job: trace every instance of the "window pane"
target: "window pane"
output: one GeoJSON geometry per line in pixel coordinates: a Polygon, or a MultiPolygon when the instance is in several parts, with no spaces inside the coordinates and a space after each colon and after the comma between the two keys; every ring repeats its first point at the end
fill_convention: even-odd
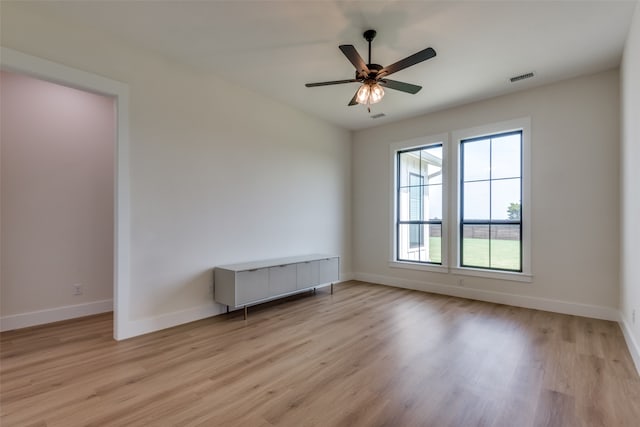
{"type": "Polygon", "coordinates": [[[424,256],[426,257],[422,260],[434,263],[442,263],[441,248],[442,243],[441,240],[442,226],[439,224],[425,224],[424,235],[428,237],[428,244],[424,256]]]}
{"type": "Polygon", "coordinates": [[[424,214],[424,218],[431,219],[435,219],[442,220],[442,185],[431,185],[423,187],[424,214]]]}
{"type": "Polygon", "coordinates": [[[504,179],[490,182],[492,187],[491,196],[491,219],[498,220],[520,220],[520,214],[521,188],[520,179],[504,179]]]}
{"type": "Polygon", "coordinates": [[[398,259],[412,261],[420,262],[441,263],[442,258],[441,253],[441,238],[442,228],[440,224],[400,224],[398,234],[398,259]]]}
{"type": "Polygon", "coordinates": [[[464,189],[463,210],[462,215],[465,220],[490,220],[490,181],[482,181],[480,182],[464,183],[464,189]]]}
{"type": "Polygon", "coordinates": [[[428,209],[429,199],[425,199],[424,191],[425,191],[423,186],[416,186],[414,187],[409,187],[401,188],[398,193],[398,199],[397,201],[399,210],[398,213],[398,219],[401,221],[420,221],[425,220],[425,209],[428,209]]]}
{"type": "Polygon", "coordinates": [[[463,142],[462,146],[463,152],[463,177],[465,182],[476,180],[489,179],[490,177],[490,139],[487,139],[470,142],[463,142]]]}
{"type": "Polygon", "coordinates": [[[421,224],[409,224],[409,248],[414,249],[422,247],[424,244],[424,231],[421,224]]]}
{"type": "Polygon", "coordinates": [[[411,151],[413,152],[399,153],[400,162],[399,181],[400,187],[405,187],[409,185],[410,173],[419,174],[420,172],[420,151],[411,151]]]}
{"type": "Polygon", "coordinates": [[[425,178],[425,184],[442,184],[442,146],[432,146],[421,151],[421,157],[422,161],[421,166],[421,173],[425,178]]]}
{"type": "Polygon", "coordinates": [[[409,221],[409,189],[405,187],[400,189],[397,196],[398,212],[398,220],[403,221],[409,221]]]}
{"type": "Polygon", "coordinates": [[[471,267],[490,267],[489,254],[490,249],[489,244],[489,225],[464,225],[463,230],[462,255],[461,265],[471,267]]]}
{"type": "Polygon", "coordinates": [[[442,167],[431,164],[427,166],[427,176],[426,174],[427,179],[425,183],[428,184],[442,184],[442,167]]]}
{"type": "Polygon", "coordinates": [[[510,178],[521,178],[521,134],[519,133],[492,139],[491,156],[492,154],[491,175],[491,179],[510,178]]]}
{"type": "Polygon", "coordinates": [[[420,254],[421,250],[424,246],[424,237],[422,225],[416,224],[400,224],[398,231],[398,259],[416,261],[420,261],[420,254]]]}
{"type": "Polygon", "coordinates": [[[422,184],[424,180],[422,176],[411,173],[409,176],[409,220],[423,220],[424,216],[424,210],[423,189],[422,184]]]}
{"type": "Polygon", "coordinates": [[[520,248],[520,225],[492,225],[491,230],[491,267],[495,268],[521,271],[520,248]]]}
{"type": "Polygon", "coordinates": [[[399,153],[400,164],[399,175],[399,183],[400,187],[411,185],[411,174],[422,176],[425,184],[438,184],[442,183],[442,146],[435,146],[425,149],[399,153]]]}

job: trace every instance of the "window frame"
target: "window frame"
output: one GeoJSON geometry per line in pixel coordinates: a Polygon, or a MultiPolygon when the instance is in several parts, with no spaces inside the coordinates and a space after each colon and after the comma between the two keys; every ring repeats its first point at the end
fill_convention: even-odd
{"type": "MultiPolygon", "coordinates": [[[[460,267],[467,268],[475,268],[484,270],[517,273],[522,273],[523,266],[522,215],[520,212],[518,220],[496,220],[492,219],[493,191],[491,190],[493,182],[511,178],[493,178],[491,172],[488,179],[469,181],[465,181],[464,172],[464,168],[462,165],[459,170],[458,189],[460,193],[459,203],[460,215],[460,219],[457,225],[459,229],[459,239],[457,242],[459,246],[459,251],[460,267]],[[464,227],[468,225],[475,225],[488,226],[489,230],[489,263],[491,266],[492,241],[491,232],[492,226],[507,225],[517,225],[519,232],[519,247],[518,256],[520,269],[517,270],[504,268],[464,265],[464,227]],[[488,219],[464,219],[465,203],[464,204],[465,195],[464,184],[472,182],[482,182],[485,181],[489,182],[489,205],[490,213],[488,219]]],[[[465,160],[465,144],[469,144],[474,142],[489,140],[491,157],[493,140],[510,135],[519,135],[520,143],[520,174],[517,178],[520,180],[519,191],[521,210],[522,208],[522,160],[523,130],[513,130],[494,134],[481,136],[464,139],[459,141],[460,159],[460,164],[463,165],[465,160]]]]}
{"type": "Polygon", "coordinates": [[[452,201],[455,207],[452,222],[457,225],[452,228],[451,236],[452,248],[452,258],[455,264],[450,267],[450,271],[457,274],[526,282],[532,282],[531,263],[531,172],[530,164],[531,158],[531,121],[529,117],[525,117],[466,129],[457,130],[452,132],[452,140],[455,145],[451,159],[451,181],[457,183],[452,188],[452,201]],[[461,263],[461,250],[462,204],[460,187],[462,162],[461,153],[461,141],[508,133],[522,130],[521,163],[521,214],[520,218],[521,230],[521,271],[515,271],[478,267],[463,267],[461,263]]]}
{"type": "Polygon", "coordinates": [[[395,143],[390,145],[390,170],[393,174],[390,184],[390,240],[390,252],[389,267],[438,272],[448,272],[449,246],[448,226],[449,218],[449,160],[449,133],[444,133],[395,143]],[[443,158],[442,169],[442,217],[440,221],[441,227],[441,263],[431,263],[419,261],[403,260],[398,260],[398,201],[399,169],[398,154],[404,152],[436,145],[441,145],[443,158]]]}

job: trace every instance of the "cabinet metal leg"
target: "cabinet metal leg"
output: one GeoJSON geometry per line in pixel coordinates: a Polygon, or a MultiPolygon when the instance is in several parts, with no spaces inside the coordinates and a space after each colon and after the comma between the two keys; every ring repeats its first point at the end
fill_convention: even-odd
{"type": "Polygon", "coordinates": [[[333,295],[334,291],[334,285],[335,284],[331,283],[331,295],[333,295]]]}
{"type": "Polygon", "coordinates": [[[229,313],[229,307],[227,304],[226,309],[226,313],[229,313]]]}
{"type": "Polygon", "coordinates": [[[244,306],[244,320],[247,320],[248,310],[247,311],[247,306],[244,306]]]}

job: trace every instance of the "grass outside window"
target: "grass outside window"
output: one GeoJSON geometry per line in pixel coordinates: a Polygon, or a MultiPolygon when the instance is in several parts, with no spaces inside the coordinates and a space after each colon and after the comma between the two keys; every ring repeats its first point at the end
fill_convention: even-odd
{"type": "MultiPolygon", "coordinates": [[[[518,270],[521,268],[520,263],[520,241],[516,240],[492,239],[493,240],[478,238],[464,238],[465,258],[465,264],[471,266],[511,270],[518,270]],[[489,246],[491,250],[491,266],[489,263],[489,246]]],[[[441,237],[429,237],[429,249],[432,259],[441,259],[441,237]]]]}

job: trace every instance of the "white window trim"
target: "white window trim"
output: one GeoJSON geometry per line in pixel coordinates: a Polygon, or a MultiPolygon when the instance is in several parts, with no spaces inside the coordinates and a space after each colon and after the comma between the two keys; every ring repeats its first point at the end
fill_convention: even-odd
{"type": "Polygon", "coordinates": [[[471,128],[453,131],[451,140],[455,147],[450,158],[450,173],[449,180],[452,184],[452,205],[456,208],[451,210],[451,216],[448,221],[453,225],[450,238],[452,243],[450,257],[452,261],[451,272],[456,274],[524,282],[531,282],[533,278],[531,267],[531,131],[531,117],[524,117],[471,128]],[[458,225],[460,220],[459,183],[460,141],[465,139],[518,130],[522,130],[522,208],[521,212],[522,218],[522,272],[505,272],[487,269],[476,269],[468,267],[460,267],[459,250],[459,229],[458,225]]]}
{"type": "MultiPolygon", "coordinates": [[[[393,261],[389,261],[388,266],[392,268],[397,268],[413,270],[417,270],[433,272],[442,273],[447,273],[451,270],[447,266],[434,264],[427,264],[408,261],[395,261],[391,260],[393,261]]],[[[443,246],[447,244],[444,242],[443,246]]]]}
{"type": "MultiPolygon", "coordinates": [[[[476,269],[468,267],[452,267],[448,270],[454,274],[458,275],[479,277],[512,281],[523,282],[533,282],[533,275],[522,272],[514,272],[485,269],[476,269]]],[[[524,260],[524,252],[523,254],[523,262],[524,260]]]]}
{"type": "Polygon", "coordinates": [[[392,175],[390,181],[390,197],[389,210],[391,219],[390,223],[389,246],[389,267],[400,268],[445,273],[449,271],[448,265],[449,255],[449,240],[448,225],[450,216],[449,213],[449,164],[447,160],[450,156],[449,151],[449,133],[443,133],[394,143],[390,145],[390,171],[392,175]],[[442,227],[441,232],[442,236],[441,240],[442,244],[441,253],[441,265],[419,263],[407,261],[397,261],[396,246],[396,227],[397,215],[396,204],[397,193],[396,189],[397,169],[397,152],[406,149],[431,145],[433,144],[442,144],[443,155],[442,176],[442,227]]]}

